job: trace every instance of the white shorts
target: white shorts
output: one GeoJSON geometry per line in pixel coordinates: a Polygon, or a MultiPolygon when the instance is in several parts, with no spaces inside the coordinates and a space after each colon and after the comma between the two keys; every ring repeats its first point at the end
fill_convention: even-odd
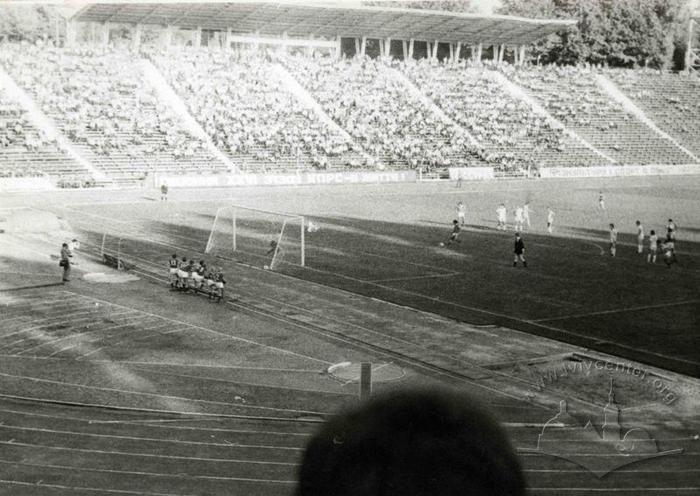
{"type": "Polygon", "coordinates": [[[214,281],[210,279],[206,279],[206,284],[207,286],[211,286],[215,285],[215,281],[214,281]]]}
{"type": "Polygon", "coordinates": [[[200,282],[203,280],[203,276],[200,275],[196,273],[193,273],[192,277],[195,281],[200,282]]]}
{"type": "Polygon", "coordinates": [[[222,289],[224,288],[224,283],[220,282],[217,282],[215,283],[217,288],[222,289]]]}
{"type": "Polygon", "coordinates": [[[169,271],[170,274],[173,275],[177,274],[178,273],[178,269],[176,268],[170,268],[169,271]]]}
{"type": "Polygon", "coordinates": [[[658,251],[658,247],[655,245],[651,245],[648,250],[649,250],[650,253],[657,253],[658,251]]]}
{"type": "Polygon", "coordinates": [[[183,278],[187,278],[188,274],[186,271],[182,270],[178,270],[177,273],[178,277],[183,278]]]}

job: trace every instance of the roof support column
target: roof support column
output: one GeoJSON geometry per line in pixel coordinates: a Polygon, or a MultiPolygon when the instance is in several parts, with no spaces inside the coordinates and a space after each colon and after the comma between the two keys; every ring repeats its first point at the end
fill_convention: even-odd
{"type": "Polygon", "coordinates": [[[361,55],[364,56],[365,56],[366,52],[367,38],[366,36],[363,36],[361,42],[361,55]]]}
{"type": "Polygon", "coordinates": [[[437,55],[439,40],[435,40],[433,47],[432,53],[432,57],[433,59],[437,59],[437,55]]]}
{"type": "Polygon", "coordinates": [[[201,26],[197,26],[196,31],[195,29],[194,36],[193,45],[196,49],[197,48],[201,47],[202,35],[202,30],[201,26]]]}
{"type": "Polygon", "coordinates": [[[359,55],[361,51],[360,43],[360,39],[359,38],[355,38],[354,40],[355,44],[355,56],[359,55]]]}
{"type": "Polygon", "coordinates": [[[387,38],[384,43],[385,45],[385,50],[384,48],[385,56],[391,58],[391,38],[387,38]]]}
{"type": "Polygon", "coordinates": [[[76,45],[77,31],[77,22],[71,19],[67,21],[66,26],[66,40],[65,44],[69,47],[76,45]]]}
{"type": "Polygon", "coordinates": [[[104,22],[101,27],[101,33],[100,44],[104,46],[105,46],[109,45],[109,41],[110,29],[109,22],[104,22]]]}
{"type": "Polygon", "coordinates": [[[408,57],[409,59],[413,59],[414,47],[414,41],[416,41],[412,38],[411,38],[408,45],[408,57]]]}
{"type": "Polygon", "coordinates": [[[687,44],[686,48],[685,57],[684,68],[686,72],[690,73],[693,65],[693,54],[694,56],[693,48],[694,30],[696,23],[694,19],[689,20],[687,44]]]}
{"type": "Polygon", "coordinates": [[[164,48],[169,48],[172,44],[173,35],[173,31],[174,27],[171,25],[167,25],[165,29],[162,34],[161,43],[164,48]]]}
{"type": "Polygon", "coordinates": [[[341,59],[342,57],[342,40],[340,35],[336,35],[336,42],[335,55],[337,59],[341,59]]]}
{"type": "Polygon", "coordinates": [[[404,62],[406,59],[407,61],[408,51],[408,44],[406,40],[402,40],[402,54],[404,62]]]}
{"type": "Polygon", "coordinates": [[[226,30],[223,34],[223,40],[222,47],[226,50],[230,49],[231,43],[231,39],[232,31],[230,27],[226,29],[226,30]]]}
{"type": "Polygon", "coordinates": [[[137,50],[140,48],[142,35],[142,24],[138,23],[133,27],[132,34],[132,49],[137,50]]]}
{"type": "Polygon", "coordinates": [[[498,61],[499,64],[503,62],[505,51],[506,46],[503,44],[499,45],[498,61]]]}
{"type": "Polygon", "coordinates": [[[461,53],[462,45],[461,41],[456,44],[454,59],[452,60],[455,62],[459,62],[461,53]]]}
{"type": "Polygon", "coordinates": [[[453,43],[449,43],[449,59],[450,63],[454,62],[454,55],[455,51],[454,48],[455,48],[453,43]]]}

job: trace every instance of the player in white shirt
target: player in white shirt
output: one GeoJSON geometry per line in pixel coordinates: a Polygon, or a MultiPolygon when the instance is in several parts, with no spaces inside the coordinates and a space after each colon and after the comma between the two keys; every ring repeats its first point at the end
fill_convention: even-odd
{"type": "Polygon", "coordinates": [[[651,230],[649,237],[649,245],[647,257],[647,263],[655,263],[656,261],[658,250],[658,238],[654,230],[651,230]]]}
{"type": "Polygon", "coordinates": [[[645,235],[644,234],[644,230],[642,225],[640,221],[638,219],[635,223],[637,228],[637,250],[638,254],[642,254],[643,252],[643,244],[645,235]]]}
{"type": "Polygon", "coordinates": [[[515,209],[514,213],[515,221],[515,228],[516,232],[521,232],[523,228],[524,217],[524,213],[523,207],[519,206],[515,209]]]}
{"type": "Polygon", "coordinates": [[[507,211],[505,206],[502,202],[496,210],[498,218],[497,229],[505,231],[506,229],[507,215],[507,211]]]}
{"type": "Polygon", "coordinates": [[[599,191],[598,209],[604,211],[606,210],[604,196],[602,191],[599,191]]]}
{"type": "Polygon", "coordinates": [[[550,208],[552,207],[547,207],[548,212],[547,217],[547,232],[551,234],[553,232],[553,228],[554,216],[555,216],[554,211],[550,208]]]}
{"type": "Polygon", "coordinates": [[[616,255],[616,247],[618,236],[618,232],[614,225],[615,224],[609,224],[610,232],[610,252],[611,256],[615,257],[616,255]]]}
{"type": "Polygon", "coordinates": [[[461,226],[465,226],[466,212],[466,207],[461,201],[457,203],[456,212],[457,210],[457,217],[461,226]]]}
{"type": "Polygon", "coordinates": [[[523,216],[524,222],[527,226],[529,230],[531,228],[530,215],[530,211],[529,202],[525,202],[524,206],[523,207],[523,216]]]}

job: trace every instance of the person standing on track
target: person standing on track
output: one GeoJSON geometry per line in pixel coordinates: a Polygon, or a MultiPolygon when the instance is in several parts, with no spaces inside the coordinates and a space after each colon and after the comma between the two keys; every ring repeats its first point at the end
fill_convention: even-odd
{"type": "Polygon", "coordinates": [[[518,260],[522,262],[524,267],[527,268],[527,262],[524,258],[525,249],[523,240],[521,237],[519,232],[516,232],[515,236],[514,249],[514,256],[513,267],[516,267],[518,260]]]}
{"type": "Polygon", "coordinates": [[[168,191],[168,187],[166,183],[163,183],[161,186],[161,201],[167,201],[168,191]]]}
{"type": "Polygon", "coordinates": [[[62,279],[63,283],[70,282],[71,263],[71,259],[73,256],[71,251],[69,248],[68,243],[63,243],[61,249],[59,266],[63,268],[63,274],[62,279]]]}
{"type": "Polygon", "coordinates": [[[602,211],[606,211],[605,202],[604,196],[602,191],[603,190],[599,191],[598,208],[598,210],[602,211]]]}

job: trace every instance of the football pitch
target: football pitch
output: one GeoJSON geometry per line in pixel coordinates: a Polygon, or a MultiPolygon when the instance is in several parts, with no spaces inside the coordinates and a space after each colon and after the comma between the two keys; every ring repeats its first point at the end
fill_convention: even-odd
{"type": "MultiPolygon", "coordinates": [[[[262,247],[228,251],[227,239],[219,243],[215,254],[204,254],[217,210],[232,204],[305,216],[320,228],[306,234],[306,266],[302,268],[289,256],[275,267],[276,272],[353,292],[477,325],[509,327],[698,377],[700,370],[698,330],[700,326],[700,177],[668,177],[466,183],[459,189],[452,183],[388,184],[218,190],[173,190],[167,203],[138,191],[108,192],[75,201],[56,195],[46,199],[45,207],[63,216],[94,249],[104,242],[139,270],[164,276],[171,252],[224,266],[232,292],[251,281],[237,280],[237,261],[262,269],[267,261],[262,247]],[[661,255],[653,265],[636,252],[635,220],[641,220],[647,233],[653,228],[662,239],[669,217],[678,225],[678,264],[667,268],[661,255]],[[529,267],[512,267],[514,207],[530,202],[532,226],[523,233],[529,267]],[[448,239],[458,200],[467,206],[466,224],[458,243],[448,247],[438,245],[448,239]],[[614,223],[621,233],[616,258],[608,254],[608,223],[614,223]],[[496,209],[502,201],[508,207],[509,223],[507,232],[496,231],[496,209]],[[555,212],[554,231],[549,235],[545,228],[547,207],[555,212]],[[606,199],[605,211],[597,208],[600,190],[606,199]]],[[[275,239],[279,232],[273,227],[261,234],[265,241],[275,239]]]]}

